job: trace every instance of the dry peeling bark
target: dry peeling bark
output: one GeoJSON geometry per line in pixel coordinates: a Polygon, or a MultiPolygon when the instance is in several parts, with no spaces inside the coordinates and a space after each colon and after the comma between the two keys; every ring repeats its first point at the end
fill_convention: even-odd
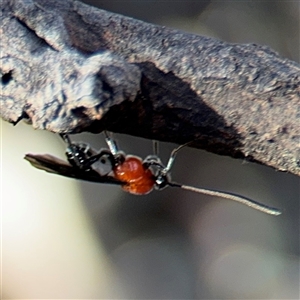
{"type": "Polygon", "coordinates": [[[1,117],[15,124],[22,119],[29,119],[34,127],[61,133],[73,133],[88,131],[96,133],[106,129],[112,131],[181,144],[195,140],[192,146],[220,154],[243,158],[300,175],[300,65],[282,57],[269,48],[253,44],[231,44],[216,39],[185,33],[100,10],[72,0],[1,0],[1,99],[1,117]]]}

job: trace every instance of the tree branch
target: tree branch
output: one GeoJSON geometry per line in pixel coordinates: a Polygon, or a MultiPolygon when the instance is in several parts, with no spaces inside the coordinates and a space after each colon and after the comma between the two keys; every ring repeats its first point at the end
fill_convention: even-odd
{"type": "Polygon", "coordinates": [[[34,127],[62,133],[72,133],[86,131],[97,133],[104,129],[159,140],[174,142],[180,144],[195,140],[192,146],[220,154],[243,158],[300,175],[300,65],[282,57],[267,47],[251,44],[232,44],[217,40],[146,23],[91,7],[76,1],[40,0],[2,0],[1,5],[1,117],[15,124],[22,119],[29,119],[34,127]]]}

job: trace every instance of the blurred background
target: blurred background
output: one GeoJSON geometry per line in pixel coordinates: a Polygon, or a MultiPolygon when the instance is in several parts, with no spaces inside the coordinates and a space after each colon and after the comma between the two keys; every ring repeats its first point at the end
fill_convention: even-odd
{"type": "MultiPolygon", "coordinates": [[[[125,193],[118,187],[77,181],[54,175],[32,168],[23,158],[25,153],[50,153],[63,158],[65,146],[58,136],[48,132],[36,131],[23,123],[15,127],[1,121],[1,188],[2,212],[2,299],[39,299],[43,298],[64,299],[225,299],[299,299],[299,205],[300,191],[299,180],[296,176],[276,171],[267,167],[215,155],[199,150],[184,148],[179,154],[173,170],[173,180],[186,184],[232,191],[283,209],[283,213],[280,217],[269,216],[234,202],[193,193],[173,188],[143,196],[136,196],[125,193]]],[[[83,1],[94,6],[150,22],[238,43],[257,43],[270,46],[284,57],[300,62],[300,1],[122,1],[83,1]]],[[[152,152],[152,142],[147,140],[116,134],[115,138],[124,151],[144,157],[152,152]]],[[[76,140],[88,142],[95,148],[105,147],[103,135],[82,134],[72,137],[76,140]]],[[[160,143],[161,158],[166,161],[171,151],[176,145],[160,143]]]]}

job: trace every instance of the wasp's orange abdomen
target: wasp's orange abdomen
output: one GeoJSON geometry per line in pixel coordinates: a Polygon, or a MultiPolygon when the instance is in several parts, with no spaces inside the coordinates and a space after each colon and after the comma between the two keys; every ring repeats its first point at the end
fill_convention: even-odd
{"type": "Polygon", "coordinates": [[[126,156],[125,161],[115,167],[113,171],[114,173],[114,177],[119,180],[127,183],[122,188],[126,191],[133,194],[141,195],[149,193],[153,189],[155,182],[155,178],[151,170],[144,167],[142,161],[139,157],[133,156],[126,156]]]}

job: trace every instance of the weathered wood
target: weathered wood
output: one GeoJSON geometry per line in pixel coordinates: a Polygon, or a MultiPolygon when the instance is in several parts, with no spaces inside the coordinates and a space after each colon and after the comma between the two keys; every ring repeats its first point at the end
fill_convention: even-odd
{"type": "Polygon", "coordinates": [[[1,116],[16,124],[21,118],[29,118],[35,128],[72,133],[84,131],[99,132],[104,129],[154,139],[179,143],[195,140],[193,146],[220,154],[243,158],[300,175],[300,65],[282,57],[267,47],[251,44],[232,44],[217,40],[146,23],[91,7],[76,1],[40,0],[1,0],[1,33],[1,116]]]}

